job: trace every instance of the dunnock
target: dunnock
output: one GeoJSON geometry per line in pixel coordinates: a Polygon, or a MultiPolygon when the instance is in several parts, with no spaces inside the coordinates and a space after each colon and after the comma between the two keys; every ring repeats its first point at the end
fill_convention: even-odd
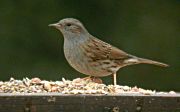
{"type": "Polygon", "coordinates": [[[140,58],[129,54],[111,45],[96,38],[90,34],[79,20],[71,18],[61,19],[58,23],[48,25],[54,27],[61,31],[64,37],[64,53],[67,60],[72,67],[78,71],[84,74],[96,77],[101,77],[111,75],[113,75],[114,79],[114,85],[116,85],[116,73],[119,69],[128,65],[141,64],[141,63],[152,64],[164,67],[166,67],[169,65],[155,61],[154,61],[147,59],[140,58]]]}

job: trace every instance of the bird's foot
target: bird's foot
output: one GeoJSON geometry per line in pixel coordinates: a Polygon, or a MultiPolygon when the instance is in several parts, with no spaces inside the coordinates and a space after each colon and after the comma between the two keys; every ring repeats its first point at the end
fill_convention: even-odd
{"type": "Polygon", "coordinates": [[[92,76],[90,76],[82,78],[84,80],[91,80],[92,76]]]}
{"type": "Polygon", "coordinates": [[[100,78],[96,77],[92,77],[91,79],[93,83],[94,82],[99,84],[103,84],[103,82],[100,78]]]}
{"type": "Polygon", "coordinates": [[[96,83],[100,84],[104,83],[103,82],[100,78],[92,76],[88,76],[88,77],[81,78],[84,80],[89,80],[96,83]]]}

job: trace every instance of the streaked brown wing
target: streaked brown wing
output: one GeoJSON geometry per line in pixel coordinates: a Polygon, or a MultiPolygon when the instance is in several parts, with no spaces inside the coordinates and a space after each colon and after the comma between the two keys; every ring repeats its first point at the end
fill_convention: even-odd
{"type": "Polygon", "coordinates": [[[88,41],[87,46],[84,47],[87,52],[88,52],[87,55],[93,60],[104,60],[108,59],[113,60],[121,60],[126,59],[130,56],[128,54],[121,50],[115,47],[114,47],[111,45],[98,39],[93,37],[94,38],[92,38],[88,41]]]}
{"type": "Polygon", "coordinates": [[[113,46],[111,46],[110,55],[109,53],[109,58],[113,60],[120,60],[118,59],[122,60],[120,59],[126,59],[130,57],[127,53],[113,46]]]}

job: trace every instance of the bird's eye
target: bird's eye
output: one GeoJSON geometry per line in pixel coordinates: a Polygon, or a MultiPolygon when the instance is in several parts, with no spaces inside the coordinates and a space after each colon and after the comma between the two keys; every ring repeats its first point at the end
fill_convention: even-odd
{"type": "Polygon", "coordinates": [[[71,24],[69,23],[67,23],[67,26],[71,26],[71,24]]]}

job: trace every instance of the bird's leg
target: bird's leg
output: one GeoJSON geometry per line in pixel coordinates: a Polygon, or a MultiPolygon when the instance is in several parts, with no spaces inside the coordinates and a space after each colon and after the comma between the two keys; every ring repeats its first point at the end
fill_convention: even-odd
{"type": "Polygon", "coordinates": [[[90,79],[91,80],[92,75],[91,77],[90,75],[81,79],[85,80],[90,79]]]}
{"type": "Polygon", "coordinates": [[[118,84],[117,83],[116,73],[113,73],[113,78],[114,86],[118,84]]]}

